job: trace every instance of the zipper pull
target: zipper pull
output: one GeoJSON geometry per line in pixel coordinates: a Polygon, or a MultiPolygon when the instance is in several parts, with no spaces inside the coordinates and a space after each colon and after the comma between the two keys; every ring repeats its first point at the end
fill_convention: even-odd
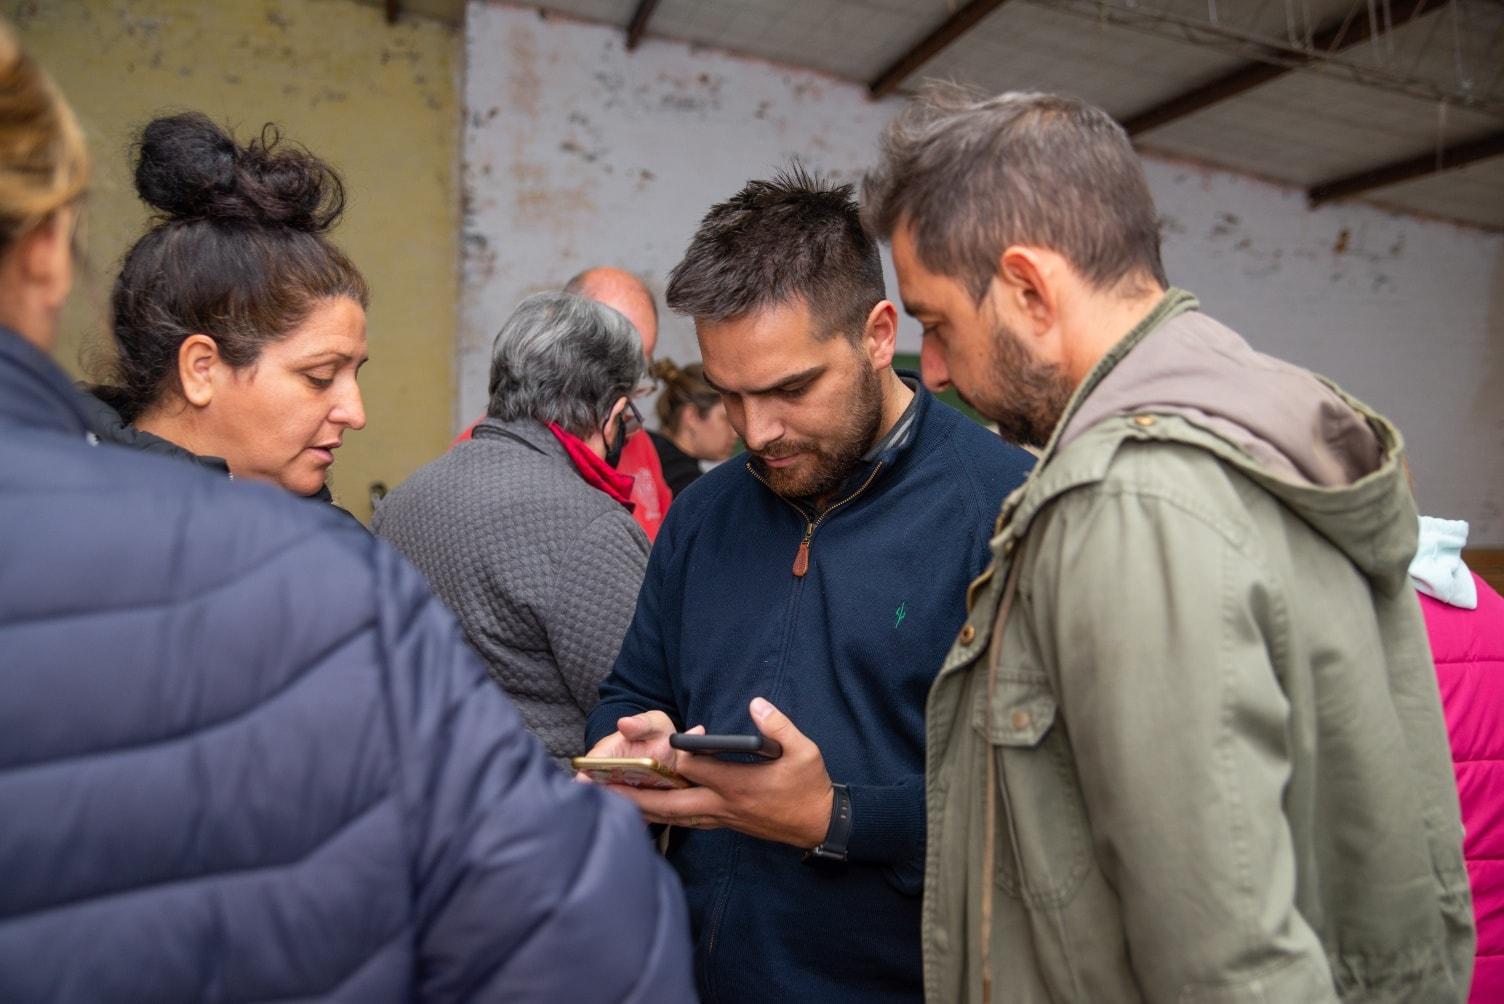
{"type": "Polygon", "coordinates": [[[808,571],[809,563],[810,546],[813,530],[813,524],[807,524],[807,530],[798,547],[792,570],[795,577],[804,577],[808,571]]]}

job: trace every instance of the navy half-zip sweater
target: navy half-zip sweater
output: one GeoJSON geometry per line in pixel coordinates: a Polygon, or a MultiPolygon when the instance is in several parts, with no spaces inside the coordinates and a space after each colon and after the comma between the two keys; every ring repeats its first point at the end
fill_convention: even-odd
{"type": "Polygon", "coordinates": [[[834,1002],[920,1001],[922,994],[920,915],[924,854],[924,708],[929,687],[965,616],[965,587],[985,567],[989,535],[1002,498],[1025,479],[1033,460],[919,388],[914,433],[856,470],[823,519],[770,491],[748,463],[724,463],[694,483],[673,503],[654,546],[632,624],[587,727],[587,748],[615,730],[618,717],[660,708],[682,729],[702,723],[710,733],[755,733],[747,703],[764,695],[820,747],[833,782],[848,784],[854,813],[849,866],[836,874],[801,863],[802,849],[724,831],[673,831],[668,854],[684,882],[695,936],[698,989],[706,1004],[787,1000],[834,1002]],[[805,534],[809,539],[806,574],[793,574],[805,534]]]}

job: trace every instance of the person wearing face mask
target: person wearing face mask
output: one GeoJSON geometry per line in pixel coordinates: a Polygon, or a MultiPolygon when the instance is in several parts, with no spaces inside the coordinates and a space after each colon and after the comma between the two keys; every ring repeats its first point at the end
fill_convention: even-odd
{"type": "Polygon", "coordinates": [[[631,399],[647,378],[638,332],[623,314],[592,300],[565,293],[538,293],[523,300],[502,327],[493,344],[487,417],[474,426],[473,434],[395,488],[378,507],[373,527],[410,559],[457,614],[471,642],[487,661],[493,678],[516,702],[525,722],[561,763],[579,752],[586,716],[596,703],[598,685],[617,657],[645,571],[650,544],[631,514],[632,478],[614,469],[626,439],[641,426],[631,399]]]}
{"type": "Polygon", "coordinates": [[[656,407],[661,432],[649,432],[651,440],[658,454],[668,486],[675,499],[703,473],[700,461],[720,462],[729,458],[735,449],[738,436],[729,419],[721,395],[704,380],[701,363],[693,363],[680,368],[671,360],[664,359],[655,364],[654,371],[662,386],[656,407]]]}
{"type": "Polygon", "coordinates": [[[68,104],[0,20],[0,688],[0,1001],[88,1002],[318,999],[367,1002],[548,1001],[693,1002],[685,910],[677,880],[653,853],[635,811],[604,792],[565,779],[494,686],[451,615],[393,549],[326,506],[309,505],[280,489],[99,441],[80,392],[50,357],[73,274],[70,242],[89,168],[82,136],[68,104]]]}
{"type": "Polygon", "coordinates": [[[112,330],[117,359],[108,385],[92,388],[92,426],[101,440],[179,458],[240,478],[272,482],[299,496],[332,501],[326,478],[346,431],[362,429],[366,420],[356,374],[367,358],[366,327],[367,285],[351,261],[325,237],[344,212],[341,180],[328,166],[300,148],[284,145],[272,125],[244,146],[200,113],[185,113],[154,119],[141,133],[135,155],[135,185],[142,200],[157,212],[153,223],[127,254],[112,295],[112,330]]]}

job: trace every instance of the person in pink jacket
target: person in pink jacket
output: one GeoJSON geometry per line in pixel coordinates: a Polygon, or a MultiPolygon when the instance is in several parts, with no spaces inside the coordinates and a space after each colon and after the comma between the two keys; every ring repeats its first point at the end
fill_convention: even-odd
{"type": "Polygon", "coordinates": [[[1467,522],[1421,517],[1420,545],[1409,575],[1418,591],[1429,634],[1450,741],[1465,830],[1464,850],[1472,889],[1478,944],[1470,1002],[1504,1002],[1504,598],[1465,566],[1461,554],[1469,533],[1467,522]]]}

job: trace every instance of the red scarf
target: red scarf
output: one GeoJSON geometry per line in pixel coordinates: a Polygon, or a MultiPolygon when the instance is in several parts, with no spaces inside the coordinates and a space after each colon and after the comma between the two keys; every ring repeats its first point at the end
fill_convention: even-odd
{"type": "Polygon", "coordinates": [[[603,492],[626,508],[629,513],[634,509],[631,494],[635,480],[610,466],[578,437],[566,431],[555,423],[549,423],[548,427],[563,446],[583,480],[592,487],[603,492]]]}

